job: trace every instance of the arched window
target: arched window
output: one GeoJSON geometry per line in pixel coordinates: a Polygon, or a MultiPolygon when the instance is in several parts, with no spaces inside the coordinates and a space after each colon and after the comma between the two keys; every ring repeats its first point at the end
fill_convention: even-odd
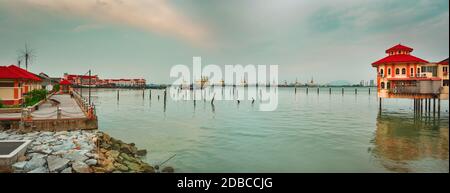
{"type": "Polygon", "coordinates": [[[405,75],[406,73],[406,69],[404,68],[402,68],[402,74],[405,75]]]}
{"type": "Polygon", "coordinates": [[[381,82],[381,89],[385,89],[385,83],[383,82],[381,82]]]}
{"type": "Polygon", "coordinates": [[[412,76],[413,78],[414,74],[414,68],[411,68],[410,71],[410,76],[412,76]]]}
{"type": "Polygon", "coordinates": [[[380,69],[380,74],[383,78],[384,73],[384,70],[382,69],[380,69]]]}
{"type": "Polygon", "coordinates": [[[390,89],[390,82],[387,82],[387,88],[385,89],[390,89]]]}
{"type": "Polygon", "coordinates": [[[388,71],[388,75],[391,75],[391,68],[389,68],[388,71]]]}
{"type": "Polygon", "coordinates": [[[399,76],[400,72],[399,68],[396,68],[395,73],[397,76],[398,74],[399,76]]]}
{"type": "Polygon", "coordinates": [[[417,68],[417,73],[420,73],[420,68],[417,68]]]}

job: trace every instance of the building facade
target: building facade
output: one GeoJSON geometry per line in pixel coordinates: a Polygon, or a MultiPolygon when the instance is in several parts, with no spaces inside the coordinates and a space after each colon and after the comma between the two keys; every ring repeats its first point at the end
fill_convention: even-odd
{"type": "Polygon", "coordinates": [[[41,84],[42,80],[37,76],[25,70],[14,65],[8,66],[0,66],[0,102],[5,105],[18,105],[23,103],[24,94],[36,89],[43,89],[41,84]]]}
{"type": "Polygon", "coordinates": [[[412,55],[413,48],[398,44],[386,50],[387,56],[371,64],[377,69],[377,84],[378,96],[381,98],[413,98],[417,99],[424,98],[431,98],[448,99],[449,88],[448,63],[448,59],[438,62],[430,62],[412,55]]]}

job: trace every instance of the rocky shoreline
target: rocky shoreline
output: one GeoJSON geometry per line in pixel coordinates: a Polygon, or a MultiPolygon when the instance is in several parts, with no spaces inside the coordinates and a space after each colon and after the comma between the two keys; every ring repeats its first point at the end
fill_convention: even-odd
{"type": "MultiPolygon", "coordinates": [[[[21,133],[11,130],[0,131],[0,140],[32,140],[24,156],[20,157],[18,161],[9,168],[4,169],[0,172],[29,173],[154,173],[159,171],[149,164],[144,162],[141,158],[148,152],[144,149],[138,149],[134,143],[125,143],[120,140],[114,138],[103,132],[99,131],[80,130],[76,131],[42,132],[35,132],[21,133]]],[[[173,167],[166,167],[161,172],[173,172],[173,167]]]]}

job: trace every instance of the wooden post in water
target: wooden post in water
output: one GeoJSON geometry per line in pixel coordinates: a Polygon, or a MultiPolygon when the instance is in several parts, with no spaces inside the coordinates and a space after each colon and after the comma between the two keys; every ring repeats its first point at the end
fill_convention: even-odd
{"type": "Polygon", "coordinates": [[[329,93],[331,96],[331,88],[329,88],[329,93]]]}
{"type": "Polygon", "coordinates": [[[308,94],[308,86],[306,89],[306,94],[308,94]]]}
{"type": "Polygon", "coordinates": [[[420,116],[422,116],[423,108],[423,99],[419,99],[420,112],[420,116]]]}
{"type": "Polygon", "coordinates": [[[119,101],[119,90],[117,90],[117,101],[119,101]]]}
{"type": "Polygon", "coordinates": [[[370,96],[371,91],[370,86],[368,89],[368,93],[370,96]]]}
{"type": "Polygon", "coordinates": [[[435,105],[435,99],[436,99],[434,96],[433,101],[433,117],[435,117],[435,109],[436,105],[435,107],[436,103],[435,105]]]}
{"type": "Polygon", "coordinates": [[[149,98],[151,101],[151,89],[149,89],[149,98]]]}
{"type": "Polygon", "coordinates": [[[381,114],[382,106],[382,99],[383,98],[379,97],[379,111],[381,114]]]}
{"type": "Polygon", "coordinates": [[[317,89],[317,94],[319,94],[319,86],[317,89]]]}
{"type": "Polygon", "coordinates": [[[425,114],[427,114],[428,110],[427,112],[428,99],[425,99],[425,114]]]}
{"type": "Polygon", "coordinates": [[[437,112],[438,116],[438,120],[440,117],[440,98],[438,98],[438,108],[437,112]]]}
{"type": "MultiPolygon", "coordinates": [[[[342,88],[342,95],[344,95],[344,88],[342,88]]],[[[380,106],[381,108],[381,103],[380,106]]],[[[381,98],[380,97],[380,99],[381,99],[381,98]]]]}
{"type": "Polygon", "coordinates": [[[357,95],[357,88],[355,88],[355,95],[357,95]]]}

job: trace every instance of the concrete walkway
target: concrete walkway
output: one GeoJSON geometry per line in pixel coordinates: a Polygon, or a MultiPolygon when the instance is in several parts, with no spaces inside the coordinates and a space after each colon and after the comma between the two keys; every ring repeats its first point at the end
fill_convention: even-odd
{"type": "MultiPolygon", "coordinates": [[[[79,106],[74,99],[70,97],[67,93],[63,95],[54,95],[50,98],[61,102],[60,106],[62,114],[62,118],[87,118],[79,106]]],[[[39,109],[33,112],[32,113],[32,118],[36,120],[49,119],[57,119],[57,107],[52,105],[49,101],[39,105],[39,109]]],[[[21,117],[21,113],[2,113],[0,116],[0,120],[11,119],[16,119],[21,117]]]]}

